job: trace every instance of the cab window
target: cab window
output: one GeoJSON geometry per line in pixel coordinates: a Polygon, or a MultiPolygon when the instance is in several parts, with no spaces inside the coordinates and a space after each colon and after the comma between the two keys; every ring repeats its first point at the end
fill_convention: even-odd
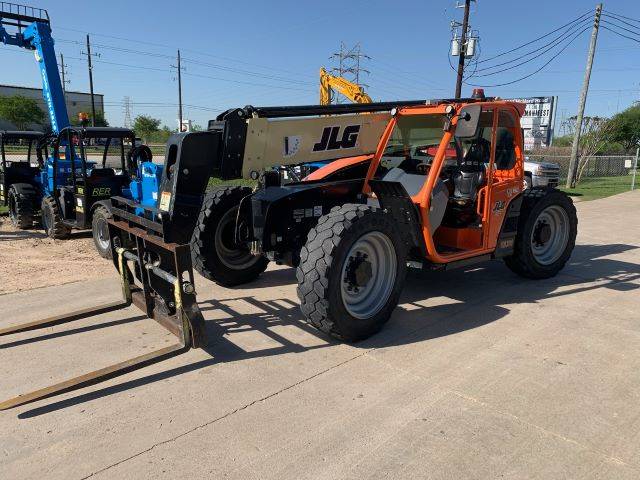
{"type": "Polygon", "coordinates": [[[496,142],[495,165],[496,170],[509,170],[513,169],[516,163],[515,143],[515,138],[514,134],[516,126],[515,120],[510,112],[504,111],[499,111],[498,124],[496,132],[496,142]]]}

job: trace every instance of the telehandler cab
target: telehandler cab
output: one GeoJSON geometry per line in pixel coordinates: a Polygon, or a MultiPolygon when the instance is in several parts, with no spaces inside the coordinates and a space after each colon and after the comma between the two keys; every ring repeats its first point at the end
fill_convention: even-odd
{"type": "Polygon", "coordinates": [[[47,156],[45,137],[44,133],[33,131],[0,131],[0,202],[7,208],[11,222],[16,228],[25,229],[32,227],[38,216],[39,207],[38,202],[38,184],[35,180],[44,164],[44,160],[47,156]],[[19,147],[22,153],[26,147],[26,153],[12,154],[11,159],[7,158],[7,150],[13,147],[19,147]]]}
{"type": "Polygon", "coordinates": [[[577,215],[570,198],[553,188],[523,190],[523,140],[519,122],[525,105],[482,96],[478,91],[474,98],[447,100],[349,105],[231,109],[209,124],[209,131],[174,135],[169,140],[156,203],[113,197],[109,231],[114,260],[122,281],[124,302],[7,329],[1,335],[75,319],[134,304],[179,337],[179,343],[2,403],[2,410],[101,381],[187,351],[206,343],[204,320],[196,302],[189,242],[194,244],[193,258],[217,274],[219,267],[238,284],[256,277],[265,266],[255,267],[255,258],[265,258],[296,267],[301,308],[308,321],[324,332],[349,342],[363,339],[380,330],[398,303],[407,268],[450,269],[501,257],[514,272],[533,279],[553,276],[566,264],[575,244],[577,215]],[[291,165],[335,159],[300,182],[288,182],[273,165],[291,165]],[[211,175],[225,179],[250,178],[260,181],[258,188],[225,187],[204,193],[211,175]],[[228,261],[243,255],[247,262],[228,261]]]}

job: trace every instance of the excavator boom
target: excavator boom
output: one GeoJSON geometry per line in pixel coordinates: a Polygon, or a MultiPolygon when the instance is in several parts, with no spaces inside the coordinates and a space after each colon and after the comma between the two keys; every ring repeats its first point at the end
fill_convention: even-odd
{"type": "Polygon", "coordinates": [[[324,68],[320,68],[320,105],[328,105],[331,103],[332,93],[334,90],[340,93],[355,103],[372,103],[372,99],[363,89],[360,85],[351,82],[340,76],[336,76],[329,74],[324,68]]]}

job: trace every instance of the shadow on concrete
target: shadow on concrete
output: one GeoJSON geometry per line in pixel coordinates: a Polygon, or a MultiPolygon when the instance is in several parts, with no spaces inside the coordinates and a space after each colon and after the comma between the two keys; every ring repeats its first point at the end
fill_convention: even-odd
{"type": "Polygon", "coordinates": [[[71,329],[28,338],[6,343],[0,344],[0,350],[29,344],[41,341],[73,335],[78,333],[82,333],[121,325],[147,319],[146,315],[141,315],[139,316],[116,320],[95,324],[88,325],[71,329]]]}
{"type": "MultiPolygon", "coordinates": [[[[512,273],[499,262],[491,262],[476,268],[446,272],[410,272],[402,298],[388,325],[378,334],[364,341],[354,344],[355,348],[371,349],[410,344],[455,334],[476,328],[501,319],[509,313],[509,309],[501,306],[514,303],[535,303],[540,300],[602,289],[625,291],[637,290],[640,286],[636,281],[640,279],[640,265],[604,257],[640,248],[632,245],[615,244],[611,245],[577,245],[571,260],[560,275],[551,279],[538,281],[523,279],[512,273]],[[436,298],[445,300],[429,306],[428,300],[436,298]],[[596,285],[583,285],[596,280],[596,285]]],[[[221,301],[213,299],[199,300],[202,312],[217,310],[227,315],[225,319],[207,322],[207,332],[211,341],[204,349],[211,357],[206,359],[55,402],[20,413],[17,417],[24,419],[41,415],[224,362],[233,362],[328,347],[340,342],[329,338],[305,322],[296,302],[288,298],[265,301],[241,296],[221,301]],[[233,341],[233,333],[243,331],[259,332],[278,344],[277,347],[247,352],[233,341]],[[277,326],[294,326],[321,339],[322,343],[311,347],[298,344],[272,330],[277,326]],[[247,302],[263,313],[239,313],[227,305],[236,301],[247,302]]],[[[276,270],[280,282],[282,276],[291,275],[291,270],[276,270]]]]}

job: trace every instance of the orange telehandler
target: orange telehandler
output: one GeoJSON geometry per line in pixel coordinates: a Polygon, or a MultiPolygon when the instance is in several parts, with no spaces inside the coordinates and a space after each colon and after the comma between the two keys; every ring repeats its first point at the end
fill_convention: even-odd
{"type": "MultiPolygon", "coordinates": [[[[109,231],[114,261],[121,278],[125,305],[134,304],[178,337],[178,344],[0,403],[2,410],[88,385],[149,365],[206,343],[204,320],[196,301],[191,256],[217,271],[233,272],[234,285],[255,279],[265,269],[264,259],[296,267],[300,305],[307,320],[323,332],[346,341],[357,341],[376,333],[388,321],[399,300],[408,267],[427,270],[459,268],[494,259],[502,259],[511,270],[526,278],[543,279],[556,275],[568,261],[575,244],[577,221],[575,206],[565,194],[553,188],[523,188],[524,149],[520,121],[525,105],[489,97],[479,90],[470,98],[406,102],[319,106],[249,107],[229,110],[210,123],[208,131],[174,134],[168,141],[163,176],[153,206],[114,196],[109,231]],[[290,183],[272,166],[335,160],[303,180],[290,183]],[[206,193],[208,178],[213,175],[226,179],[250,178],[258,181],[258,188],[226,187],[206,193]]],[[[2,330],[1,335],[85,317],[112,308],[104,307],[2,330]]]]}

